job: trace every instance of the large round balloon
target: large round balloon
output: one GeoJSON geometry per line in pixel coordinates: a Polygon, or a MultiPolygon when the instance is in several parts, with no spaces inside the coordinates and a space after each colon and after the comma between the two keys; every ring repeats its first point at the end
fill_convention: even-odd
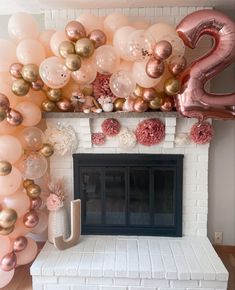
{"type": "Polygon", "coordinates": [[[38,212],[37,213],[39,218],[39,222],[38,223],[31,231],[31,233],[35,234],[39,234],[43,232],[47,229],[48,223],[48,217],[44,212],[40,211],[38,212]]]}
{"type": "Polygon", "coordinates": [[[22,114],[23,118],[22,126],[34,126],[38,124],[41,120],[41,116],[42,117],[40,108],[34,104],[30,102],[25,101],[20,103],[15,107],[15,111],[16,110],[22,114]]]}
{"type": "Polygon", "coordinates": [[[68,41],[68,39],[64,31],[56,31],[51,37],[50,42],[50,46],[51,50],[54,54],[55,55],[59,57],[60,57],[59,48],[60,44],[64,41],[68,41]]]}
{"type": "Polygon", "coordinates": [[[11,240],[13,240],[20,236],[24,236],[25,235],[31,231],[31,229],[26,227],[23,222],[23,216],[16,221],[14,229],[8,236],[11,240]]]}
{"type": "Polygon", "coordinates": [[[8,22],[8,31],[11,38],[17,41],[19,41],[23,39],[37,39],[39,32],[38,25],[36,21],[32,16],[28,14],[23,12],[18,12],[20,13],[13,14],[10,18],[8,22]]]}
{"type": "Polygon", "coordinates": [[[116,31],[120,28],[124,26],[128,26],[129,25],[129,21],[128,17],[120,13],[115,12],[110,14],[105,18],[104,23],[104,30],[108,37],[111,39],[116,31]]]}
{"type": "Polygon", "coordinates": [[[17,130],[17,126],[13,126],[8,123],[6,119],[1,122],[0,123],[0,134],[14,134],[17,130]]]}
{"type": "Polygon", "coordinates": [[[81,85],[85,85],[90,84],[95,80],[97,73],[97,69],[95,64],[92,60],[88,59],[82,61],[82,65],[80,69],[72,73],[72,77],[77,84],[81,85]]]}
{"type": "Polygon", "coordinates": [[[131,33],[133,33],[135,30],[136,29],[130,26],[125,26],[123,27],[122,27],[115,32],[113,39],[113,45],[115,49],[121,58],[125,60],[130,61],[131,59],[131,57],[127,48],[127,43],[131,33]]]}
{"type": "Polygon", "coordinates": [[[80,15],[79,15],[77,19],[80,23],[84,26],[87,33],[88,34],[93,30],[94,30],[98,29],[103,30],[103,22],[102,18],[91,13],[84,13],[80,15]]]}
{"type": "Polygon", "coordinates": [[[30,39],[21,40],[17,47],[16,52],[17,57],[19,62],[25,65],[28,64],[35,64],[39,66],[41,62],[45,59],[46,55],[45,50],[43,46],[38,40],[30,39]]]}
{"type": "Polygon", "coordinates": [[[10,253],[11,247],[11,242],[9,238],[10,237],[4,236],[0,236],[0,246],[1,244],[0,251],[0,260],[1,262],[2,257],[6,255],[9,251],[10,253]]]}
{"type": "Polygon", "coordinates": [[[15,269],[13,269],[10,271],[4,271],[0,269],[0,288],[2,288],[6,286],[12,279],[14,275],[15,269]]]}
{"type": "Polygon", "coordinates": [[[47,58],[48,57],[53,55],[52,49],[51,51],[51,46],[50,44],[52,36],[55,32],[55,30],[50,29],[48,30],[42,31],[39,36],[39,40],[43,46],[45,50],[47,58]]]}
{"type": "Polygon", "coordinates": [[[37,153],[33,153],[33,152],[22,157],[22,158],[19,163],[19,167],[21,171],[24,178],[27,179],[38,179],[42,177],[46,172],[48,164],[47,163],[47,159],[43,156],[37,153]]]}
{"type": "Polygon", "coordinates": [[[175,34],[173,35],[177,35],[177,33],[174,27],[174,26],[171,25],[166,23],[156,23],[158,24],[154,24],[147,29],[146,32],[148,34],[157,42],[161,40],[163,40],[163,36],[175,34]]]}
{"type": "MultiPolygon", "coordinates": [[[[35,127],[29,127],[24,129],[19,133],[18,137],[24,149],[29,150],[38,150],[42,147],[44,135],[42,131],[39,128],[35,127]]],[[[0,139],[1,141],[1,136],[0,139]]]]}
{"type": "Polygon", "coordinates": [[[36,257],[38,248],[36,243],[33,239],[29,238],[27,238],[28,243],[27,244],[26,248],[23,251],[16,253],[17,259],[17,265],[22,265],[30,263],[35,257],[36,257]]]}
{"type": "Polygon", "coordinates": [[[11,173],[5,176],[0,176],[0,195],[6,195],[4,196],[10,195],[17,191],[18,190],[20,186],[22,181],[22,177],[21,173],[18,169],[13,166],[12,169],[11,173]]]}
{"type": "Polygon", "coordinates": [[[41,64],[39,68],[39,72],[40,76],[44,82],[48,87],[53,88],[55,89],[64,87],[69,81],[70,79],[70,72],[65,65],[63,60],[58,57],[53,56],[55,57],[50,57],[44,60],[41,64]]]}
{"type": "Polygon", "coordinates": [[[11,163],[15,163],[21,156],[23,152],[21,144],[17,138],[13,136],[9,135],[3,135],[1,136],[0,137],[0,160],[3,160],[7,161],[11,163]]]}
{"type": "Polygon", "coordinates": [[[111,76],[109,84],[110,84],[110,88],[113,94],[118,97],[122,97],[125,98],[131,95],[134,90],[136,86],[136,83],[133,78],[130,72],[123,70],[124,71],[119,71],[115,73],[111,76]]]}
{"type": "Polygon", "coordinates": [[[0,72],[8,72],[9,68],[11,64],[17,62],[16,53],[16,46],[12,41],[3,39],[0,39],[0,72]]]}
{"type": "Polygon", "coordinates": [[[112,45],[102,45],[104,46],[100,46],[95,52],[95,60],[98,72],[102,74],[110,74],[114,72],[117,68],[120,62],[120,59],[112,45]]]}

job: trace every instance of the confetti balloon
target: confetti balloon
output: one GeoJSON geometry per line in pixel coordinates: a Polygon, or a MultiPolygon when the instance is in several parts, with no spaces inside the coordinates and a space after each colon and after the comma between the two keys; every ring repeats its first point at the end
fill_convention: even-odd
{"type": "Polygon", "coordinates": [[[124,98],[129,96],[130,95],[131,95],[135,88],[136,84],[130,72],[126,71],[122,70],[124,71],[119,71],[113,74],[110,79],[110,88],[113,94],[118,97],[122,97],[124,98]]]}
{"type": "Polygon", "coordinates": [[[90,84],[95,80],[97,73],[97,71],[95,63],[91,60],[87,59],[88,60],[83,60],[82,63],[81,67],[78,71],[72,72],[71,76],[77,84],[82,85],[90,84]]]}
{"type": "Polygon", "coordinates": [[[97,68],[97,71],[102,74],[112,74],[117,68],[120,62],[120,59],[115,50],[111,45],[103,45],[96,50],[95,55],[95,60],[97,68]]]}
{"type": "Polygon", "coordinates": [[[113,45],[115,49],[121,58],[125,60],[130,61],[131,59],[131,57],[127,48],[127,43],[131,33],[135,31],[135,30],[133,27],[129,26],[124,26],[117,30],[115,34],[114,35],[113,41],[113,45]]]}
{"type": "MultiPolygon", "coordinates": [[[[19,140],[21,143],[24,149],[29,150],[38,150],[42,147],[44,135],[43,133],[39,128],[35,127],[27,127],[20,132],[18,136],[19,140]]],[[[1,136],[0,139],[1,141],[1,136]]]]}
{"type": "Polygon", "coordinates": [[[62,59],[59,58],[54,56],[55,57],[50,57],[44,60],[41,64],[39,68],[39,72],[40,76],[45,84],[49,87],[55,89],[64,87],[69,81],[70,77],[70,72],[65,65],[62,59]]]}

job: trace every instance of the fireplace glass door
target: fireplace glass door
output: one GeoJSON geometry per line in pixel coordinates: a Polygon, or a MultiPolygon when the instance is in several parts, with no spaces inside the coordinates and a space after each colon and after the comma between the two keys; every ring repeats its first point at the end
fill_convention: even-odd
{"type": "Polygon", "coordinates": [[[183,155],[166,155],[106,154],[74,154],[74,172],[75,198],[80,198],[82,205],[82,234],[118,234],[141,235],[157,235],[178,236],[182,236],[182,169],[183,155]]]}

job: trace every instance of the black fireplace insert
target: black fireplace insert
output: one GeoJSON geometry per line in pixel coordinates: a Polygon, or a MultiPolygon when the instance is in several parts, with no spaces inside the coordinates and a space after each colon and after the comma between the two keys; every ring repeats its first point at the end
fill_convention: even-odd
{"type": "Polygon", "coordinates": [[[182,236],[182,185],[183,163],[183,155],[147,154],[73,154],[74,168],[74,198],[80,198],[82,206],[82,234],[135,235],[170,236],[182,236]]]}

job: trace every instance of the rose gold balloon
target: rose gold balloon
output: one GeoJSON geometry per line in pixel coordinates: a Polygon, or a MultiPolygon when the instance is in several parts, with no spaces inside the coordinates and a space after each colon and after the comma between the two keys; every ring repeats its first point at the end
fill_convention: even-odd
{"type": "Polygon", "coordinates": [[[187,64],[186,58],[184,57],[174,57],[172,58],[171,58],[169,62],[168,67],[169,72],[173,74],[175,76],[176,76],[180,73],[186,68],[187,64]]]}
{"type": "Polygon", "coordinates": [[[30,199],[30,208],[31,210],[35,210],[40,208],[42,204],[42,200],[38,195],[38,197],[30,199]]]}
{"type": "Polygon", "coordinates": [[[26,237],[22,236],[20,236],[16,238],[13,244],[13,251],[15,252],[19,252],[25,249],[27,245],[28,241],[26,237]]]}
{"type": "Polygon", "coordinates": [[[83,38],[86,36],[86,32],[84,27],[80,22],[76,21],[70,21],[66,26],[65,28],[65,32],[70,41],[76,42],[78,39],[83,38]]]}
{"type": "Polygon", "coordinates": [[[143,112],[147,111],[148,107],[148,103],[147,102],[142,99],[144,98],[138,97],[135,101],[134,106],[134,110],[137,112],[143,112]]]}
{"type": "Polygon", "coordinates": [[[235,102],[235,93],[218,95],[207,93],[204,88],[204,85],[212,78],[222,71],[235,60],[235,44],[234,40],[235,34],[235,22],[221,12],[213,10],[201,10],[190,14],[183,19],[179,24],[176,29],[179,35],[187,46],[194,49],[202,35],[208,34],[214,38],[215,44],[208,54],[195,61],[180,75],[181,90],[176,97],[176,102],[177,110],[183,115],[189,117],[195,117],[202,121],[211,117],[217,119],[235,119],[235,110],[234,106],[235,102]]]}
{"type": "Polygon", "coordinates": [[[157,93],[155,89],[151,88],[145,88],[143,91],[143,99],[146,101],[150,101],[156,98],[157,97],[157,93]]]}
{"type": "Polygon", "coordinates": [[[167,96],[165,96],[163,100],[163,103],[160,108],[161,111],[166,112],[172,111],[174,106],[174,101],[173,97],[167,96]]]}
{"type": "Polygon", "coordinates": [[[23,117],[21,113],[16,110],[12,109],[10,109],[7,113],[7,121],[10,125],[14,126],[18,126],[22,124],[23,121],[23,117]]]}
{"type": "Polygon", "coordinates": [[[163,60],[167,59],[171,54],[172,52],[172,46],[169,41],[163,40],[156,43],[153,49],[153,56],[158,59],[163,60]]]}
{"type": "Polygon", "coordinates": [[[6,254],[2,259],[0,265],[0,266],[2,270],[7,272],[10,271],[16,267],[17,260],[16,255],[14,252],[13,252],[6,254]]]}
{"type": "Polygon", "coordinates": [[[129,112],[133,112],[135,111],[134,107],[136,99],[136,97],[130,96],[131,97],[127,97],[124,104],[123,105],[123,111],[129,112]]]}
{"type": "Polygon", "coordinates": [[[43,86],[44,86],[44,82],[40,79],[36,80],[36,81],[31,83],[31,86],[32,90],[37,91],[42,90],[43,86]]]}
{"type": "Polygon", "coordinates": [[[98,29],[91,31],[89,35],[88,36],[89,39],[93,41],[95,49],[96,48],[97,48],[105,44],[106,44],[107,38],[104,32],[98,29]]]}
{"type": "Polygon", "coordinates": [[[162,61],[158,59],[152,58],[147,62],[146,67],[146,72],[149,77],[154,78],[158,78],[163,74],[164,70],[164,65],[163,61],[162,61]]]}
{"type": "Polygon", "coordinates": [[[20,78],[22,77],[21,74],[23,68],[23,64],[19,63],[14,63],[10,66],[9,71],[12,77],[16,78],[20,78]]]}
{"type": "Polygon", "coordinates": [[[1,110],[5,111],[9,109],[10,105],[9,99],[3,94],[0,93],[0,110],[1,110]]]}
{"type": "Polygon", "coordinates": [[[62,111],[70,111],[72,110],[72,106],[71,102],[67,99],[63,98],[62,100],[56,103],[57,107],[62,111]]]}
{"type": "Polygon", "coordinates": [[[28,228],[32,228],[36,226],[38,224],[39,220],[38,216],[36,212],[37,211],[32,210],[30,211],[24,215],[23,220],[24,225],[28,228]]]}

